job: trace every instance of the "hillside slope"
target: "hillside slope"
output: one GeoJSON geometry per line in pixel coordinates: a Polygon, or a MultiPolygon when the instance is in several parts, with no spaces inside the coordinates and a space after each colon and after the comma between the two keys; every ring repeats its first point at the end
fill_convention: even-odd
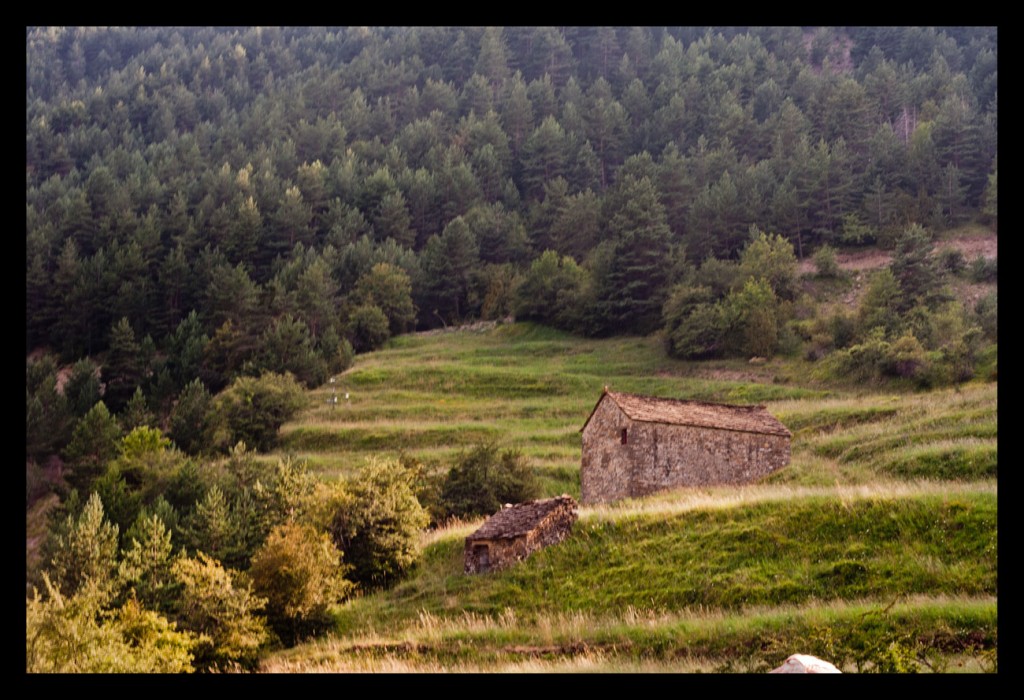
{"type": "MultiPolygon", "coordinates": [[[[350,398],[336,408],[326,403],[330,388],[317,392],[318,404],[286,428],[286,447],[328,474],[343,476],[356,470],[368,455],[406,453],[421,457],[443,471],[460,450],[486,439],[525,452],[550,493],[578,493],[579,431],[603,386],[656,395],[766,404],[794,432],[792,464],[761,484],[742,488],[688,489],[600,507],[585,507],[570,539],[505,572],[472,577],[462,574],[462,540],[480,521],[424,535],[422,564],[412,577],[384,593],[354,599],[338,610],[336,636],[271,656],[263,665],[267,671],[764,671],[796,651],[828,657],[846,670],[993,671],[998,635],[996,620],[996,383],[982,381],[931,393],[895,394],[885,389],[853,392],[811,383],[803,361],[777,359],[758,369],[764,382],[708,378],[705,366],[667,359],[653,339],[581,340],[526,323],[485,330],[400,338],[385,350],[363,356],[336,382],[350,398]]],[[[750,369],[739,361],[717,363],[724,373],[750,369]]]]}

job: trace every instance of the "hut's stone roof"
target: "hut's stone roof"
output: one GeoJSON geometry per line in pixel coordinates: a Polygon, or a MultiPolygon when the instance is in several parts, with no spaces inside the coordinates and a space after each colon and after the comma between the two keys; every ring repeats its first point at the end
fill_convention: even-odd
{"type": "Polygon", "coordinates": [[[791,432],[762,405],[742,406],[644,396],[606,390],[597,405],[606,398],[611,399],[632,420],[636,421],[701,427],[786,436],[791,436],[791,432]]]}
{"type": "Polygon", "coordinates": [[[489,540],[507,538],[515,538],[526,534],[536,528],[551,512],[566,506],[576,509],[576,501],[566,494],[558,497],[530,501],[505,507],[493,515],[477,530],[466,538],[467,542],[475,540],[489,540]]]}

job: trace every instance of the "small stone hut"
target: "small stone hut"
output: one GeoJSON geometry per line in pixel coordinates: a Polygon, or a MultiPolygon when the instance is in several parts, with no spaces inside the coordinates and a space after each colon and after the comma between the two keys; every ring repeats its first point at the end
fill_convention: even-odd
{"type": "Polygon", "coordinates": [[[553,498],[530,501],[515,505],[507,505],[491,517],[477,530],[466,538],[464,552],[464,573],[478,573],[503,569],[526,558],[535,551],[559,542],[568,535],[577,517],[577,502],[567,494],[553,498]]]}
{"type": "Polygon", "coordinates": [[[750,483],[789,464],[791,432],[762,406],[742,406],[651,397],[609,391],[607,387],[582,429],[581,498],[582,503],[605,502],[627,497],[636,497],[675,487],[750,483]]]}

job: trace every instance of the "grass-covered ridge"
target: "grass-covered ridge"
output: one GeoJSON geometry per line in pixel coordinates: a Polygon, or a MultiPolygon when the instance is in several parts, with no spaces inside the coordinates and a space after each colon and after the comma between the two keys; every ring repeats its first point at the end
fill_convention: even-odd
{"type": "Polygon", "coordinates": [[[285,451],[304,458],[325,475],[342,478],[356,472],[370,455],[413,455],[443,471],[462,450],[484,441],[522,451],[550,494],[579,494],[580,430],[605,385],[623,391],[716,401],[764,404],[793,431],[792,464],[760,483],[737,488],[686,489],[582,509],[571,537],[504,572],[473,577],[462,574],[463,540],[480,520],[424,534],[421,562],[414,575],[386,592],[353,599],[337,611],[336,636],[271,656],[266,670],[391,671],[764,671],[795,651],[820,654],[847,670],[987,671],[995,669],[997,585],[997,386],[982,380],[942,391],[907,393],[892,387],[859,392],[815,382],[802,360],[778,358],[758,367],[742,362],[688,363],[666,358],[656,337],[584,340],[526,323],[491,330],[401,337],[380,352],[358,357],[353,368],[337,380],[339,406],[328,406],[329,387],[314,392],[317,401],[297,421],[285,426],[285,451]]]}
{"type": "Polygon", "coordinates": [[[271,659],[268,670],[621,670],[767,670],[797,648],[833,659],[847,670],[899,670],[885,664],[910,663],[935,670],[992,670],[998,637],[996,617],[996,498],[993,486],[959,487],[944,495],[929,483],[898,488],[892,496],[857,488],[782,499],[785,488],[761,489],[742,505],[730,505],[730,498],[705,497],[700,504],[663,495],[660,509],[644,509],[628,503],[616,508],[585,509],[571,537],[507,571],[480,576],[462,576],[462,541],[471,524],[430,536],[418,575],[386,593],[354,601],[339,613],[338,639],[315,643],[271,659]]]}
{"type": "MultiPolygon", "coordinates": [[[[441,614],[449,611],[446,597],[457,596],[459,609],[493,616],[512,606],[522,620],[580,610],[606,615],[629,607],[676,611],[703,606],[724,609],[836,599],[892,598],[930,594],[972,596],[996,594],[996,497],[993,489],[964,490],[954,496],[912,491],[898,497],[814,495],[788,500],[763,500],[739,505],[710,507],[706,505],[679,512],[585,509],[570,538],[507,571],[483,576],[462,576],[463,531],[426,546],[420,574],[382,596],[373,615],[380,624],[383,615],[397,624],[413,619],[421,613],[441,614]]],[[[341,617],[343,625],[354,631],[365,608],[356,603],[341,617]]]]}

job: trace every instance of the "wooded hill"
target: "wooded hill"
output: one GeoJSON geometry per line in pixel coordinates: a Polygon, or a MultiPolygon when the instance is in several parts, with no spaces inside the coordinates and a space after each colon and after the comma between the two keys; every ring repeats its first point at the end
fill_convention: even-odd
{"type": "MultiPolygon", "coordinates": [[[[586,333],[648,332],[662,326],[661,309],[671,287],[710,256],[736,260],[753,227],[783,236],[803,258],[822,245],[892,244],[914,222],[936,232],[995,212],[997,81],[995,28],[317,28],[34,28],[27,30],[27,350],[49,345],[68,361],[109,349],[112,329],[122,317],[149,352],[174,362],[170,337],[193,309],[199,313],[195,332],[224,347],[208,361],[206,383],[220,386],[246,363],[299,366],[295,359],[257,357],[275,338],[313,365],[300,371],[314,384],[345,360],[345,339],[358,350],[375,347],[390,333],[516,312],[515,281],[542,252],[554,250],[566,277],[565,319],[526,307],[524,315],[586,333]]],[[[161,377],[160,358],[150,357],[148,399],[173,397],[192,376],[161,377]]]]}

